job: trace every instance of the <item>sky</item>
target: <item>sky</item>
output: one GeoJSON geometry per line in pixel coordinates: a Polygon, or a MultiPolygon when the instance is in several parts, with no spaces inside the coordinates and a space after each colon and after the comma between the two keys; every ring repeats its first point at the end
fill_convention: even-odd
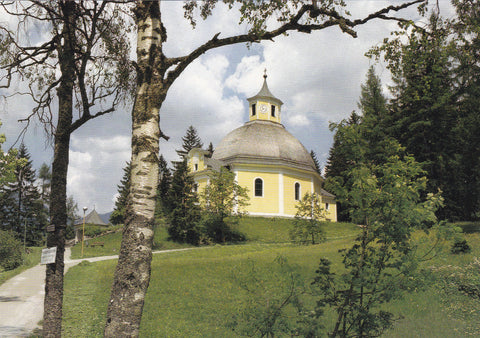
{"type": "MultiPolygon", "coordinates": [[[[195,127],[206,148],[211,141],[215,147],[226,134],[248,121],[246,98],[254,95],[261,89],[265,68],[268,75],[268,85],[271,92],[285,103],[282,108],[282,122],[288,131],[298,138],[308,151],[314,150],[323,168],[334,136],[329,130],[329,122],[338,122],[357,109],[361,84],[365,82],[368,68],[373,65],[381,79],[387,96],[390,75],[384,64],[369,59],[363,55],[373,46],[378,45],[398,27],[395,22],[375,20],[356,29],[359,37],[353,38],[334,27],[309,34],[293,33],[251,46],[239,45],[222,47],[205,53],[188,67],[171,87],[160,113],[162,131],[170,137],[170,141],[160,140],[160,152],[169,161],[178,160],[175,150],[181,148],[182,138],[190,125],[195,127]]],[[[84,206],[102,213],[112,211],[125,164],[130,158],[131,106],[127,105],[113,113],[90,121],[72,134],[67,185],[67,194],[75,199],[80,211],[84,206]]],[[[195,31],[183,17],[181,1],[166,1],[161,4],[162,16],[168,35],[164,53],[171,57],[184,55],[211,38],[220,31],[222,37],[245,33],[247,28],[238,24],[238,15],[220,3],[206,22],[199,20],[195,31]]],[[[17,121],[31,113],[32,103],[23,96],[0,100],[0,132],[5,134],[7,141],[3,148],[12,147],[24,125],[17,121]]],[[[40,122],[31,123],[23,140],[31,155],[35,169],[39,169],[42,163],[52,164],[53,150],[40,122]]],[[[353,18],[360,18],[387,5],[403,3],[401,1],[381,1],[377,0],[351,1],[346,4],[353,18]]],[[[442,16],[451,17],[453,12],[447,0],[439,0],[442,16]]],[[[414,9],[400,11],[400,16],[423,22],[414,9]]],[[[11,19],[0,13],[0,24],[11,19]]],[[[0,94],[9,94],[8,90],[0,90],[0,94]]]]}

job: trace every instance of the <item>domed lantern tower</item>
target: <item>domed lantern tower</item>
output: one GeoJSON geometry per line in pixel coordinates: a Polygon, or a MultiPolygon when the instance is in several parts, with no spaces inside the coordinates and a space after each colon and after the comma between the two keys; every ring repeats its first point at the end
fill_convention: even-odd
{"type": "Polygon", "coordinates": [[[294,217],[296,212],[295,206],[305,193],[316,193],[321,196],[322,206],[326,211],[326,219],[333,221],[337,220],[335,196],[322,189],[323,179],[317,172],[310,154],[296,137],[290,134],[281,123],[281,107],[283,102],[271,93],[267,84],[267,77],[265,73],[262,87],[256,95],[247,99],[249,103],[249,121],[242,126],[232,131],[223,138],[215,149],[213,155],[209,157],[207,151],[197,148],[191,150],[188,155],[189,165],[200,192],[208,182],[208,173],[212,170],[219,170],[222,166],[227,167],[235,173],[238,184],[247,188],[250,199],[247,210],[250,215],[277,217],[294,217]]]}

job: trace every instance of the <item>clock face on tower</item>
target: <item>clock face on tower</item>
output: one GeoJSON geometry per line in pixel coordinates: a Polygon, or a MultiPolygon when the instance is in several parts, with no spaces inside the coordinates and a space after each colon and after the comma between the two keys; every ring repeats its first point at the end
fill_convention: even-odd
{"type": "Polygon", "coordinates": [[[267,105],[263,104],[260,106],[260,110],[262,113],[266,113],[267,111],[267,105]]]}

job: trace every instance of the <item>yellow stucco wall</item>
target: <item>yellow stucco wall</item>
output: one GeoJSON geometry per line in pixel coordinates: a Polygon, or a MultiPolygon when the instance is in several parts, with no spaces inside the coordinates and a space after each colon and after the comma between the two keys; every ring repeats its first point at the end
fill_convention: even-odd
{"type": "Polygon", "coordinates": [[[201,171],[206,169],[204,158],[204,151],[203,151],[199,149],[192,149],[189,153],[187,157],[187,164],[188,168],[191,173],[198,171],[201,171]]]}
{"type": "MultiPolygon", "coordinates": [[[[232,170],[236,175],[237,183],[248,190],[249,201],[250,205],[245,208],[250,215],[279,216],[294,217],[297,210],[295,206],[299,202],[295,200],[295,183],[300,183],[300,198],[304,196],[307,192],[312,194],[312,185],[315,193],[321,194],[321,181],[320,177],[304,171],[290,168],[280,168],[273,166],[244,165],[240,166],[232,166],[232,170]],[[254,183],[256,178],[261,178],[263,182],[263,196],[254,196],[255,188],[254,183]]],[[[322,206],[325,210],[327,220],[336,221],[337,215],[335,200],[333,197],[322,196],[322,206]],[[326,210],[326,203],[328,203],[328,210],[326,210]]],[[[197,193],[203,192],[208,182],[208,170],[191,171],[197,186],[197,193]]],[[[189,167],[192,168],[191,161],[189,161],[189,167]]],[[[199,162],[199,170],[201,163],[203,165],[202,161],[199,162]]],[[[190,158],[195,160],[194,155],[190,158]]]]}
{"type": "Polygon", "coordinates": [[[243,187],[248,188],[248,195],[250,199],[250,204],[247,208],[248,213],[268,213],[277,214],[279,211],[278,177],[275,173],[263,172],[260,171],[256,172],[236,170],[234,171],[237,175],[237,183],[243,187]],[[263,196],[255,196],[254,187],[254,182],[256,178],[261,178],[263,182],[263,196]]]}
{"type": "Polygon", "coordinates": [[[311,194],[311,178],[305,178],[307,177],[287,173],[283,175],[284,187],[284,213],[290,215],[294,216],[296,213],[296,205],[298,201],[295,198],[295,183],[299,182],[300,186],[300,200],[307,192],[311,194]]]}
{"type": "Polygon", "coordinates": [[[322,207],[324,208],[326,215],[326,219],[330,221],[337,221],[337,215],[336,202],[334,198],[322,196],[322,207]]]}
{"type": "Polygon", "coordinates": [[[255,102],[256,110],[256,114],[252,116],[252,105],[250,105],[249,110],[249,119],[250,121],[255,120],[266,120],[280,123],[281,119],[280,115],[281,113],[280,108],[281,110],[280,106],[274,104],[275,108],[275,115],[273,118],[271,115],[271,107],[272,103],[266,101],[262,101],[260,100],[255,102]],[[266,105],[267,106],[267,110],[263,113],[260,109],[262,105],[266,105]]]}

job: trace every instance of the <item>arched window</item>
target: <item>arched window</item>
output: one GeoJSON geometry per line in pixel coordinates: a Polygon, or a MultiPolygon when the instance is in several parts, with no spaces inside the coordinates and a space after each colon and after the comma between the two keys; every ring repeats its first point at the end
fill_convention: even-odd
{"type": "Polygon", "coordinates": [[[272,117],[276,117],[275,106],[273,105],[271,105],[271,115],[272,117]]]}
{"type": "Polygon", "coordinates": [[[256,115],[256,104],[252,104],[252,116],[256,115]]]}
{"type": "Polygon", "coordinates": [[[263,180],[260,178],[256,178],[254,182],[254,193],[256,197],[262,197],[263,195],[263,180]]]}
{"type": "Polygon", "coordinates": [[[300,200],[301,192],[301,187],[300,183],[296,182],[294,187],[295,193],[295,200],[300,200]]]}

